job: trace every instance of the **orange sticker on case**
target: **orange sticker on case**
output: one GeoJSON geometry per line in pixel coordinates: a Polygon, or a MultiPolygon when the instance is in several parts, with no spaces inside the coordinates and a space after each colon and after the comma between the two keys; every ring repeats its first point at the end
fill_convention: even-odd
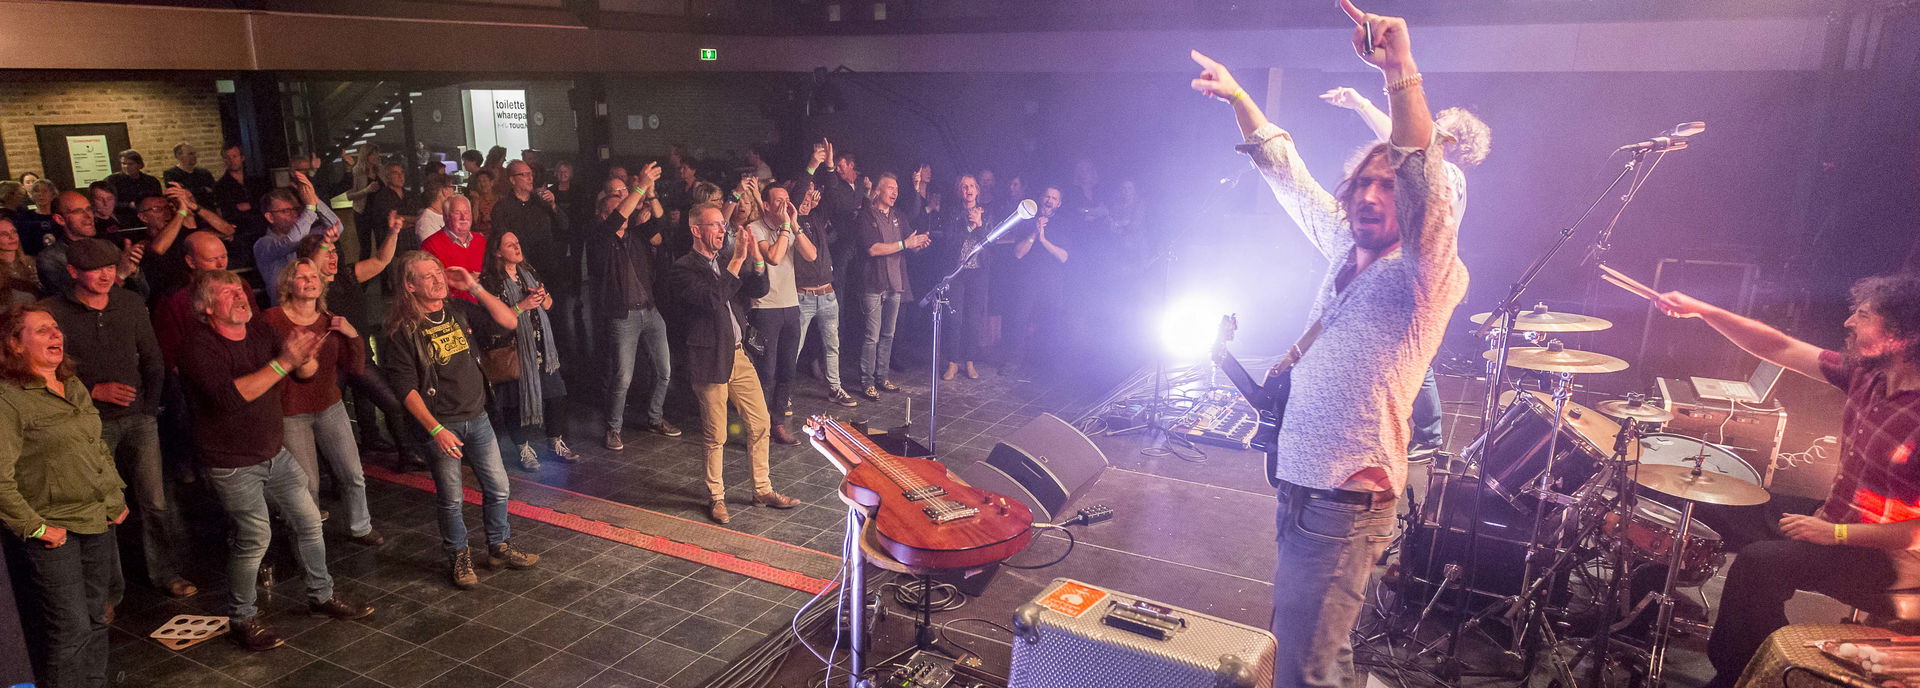
{"type": "Polygon", "coordinates": [[[1082,616],[1101,600],[1108,596],[1107,592],[1074,582],[1066,582],[1039,602],[1043,607],[1071,617],[1078,618],[1082,616]]]}

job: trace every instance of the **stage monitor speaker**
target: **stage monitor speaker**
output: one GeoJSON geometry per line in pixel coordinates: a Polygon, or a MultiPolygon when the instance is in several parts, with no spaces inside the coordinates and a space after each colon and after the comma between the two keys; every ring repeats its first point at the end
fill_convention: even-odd
{"type": "Polygon", "coordinates": [[[1057,520],[1068,504],[1096,479],[1108,464],[1104,455],[1089,438],[1055,415],[1043,413],[996,444],[986,461],[962,470],[960,476],[975,486],[1017,498],[1034,510],[1037,517],[1050,521],[1057,520]]]}

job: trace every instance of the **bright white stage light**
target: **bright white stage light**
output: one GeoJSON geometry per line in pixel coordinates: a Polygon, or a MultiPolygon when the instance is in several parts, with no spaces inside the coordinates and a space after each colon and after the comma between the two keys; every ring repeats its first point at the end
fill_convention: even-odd
{"type": "Polygon", "coordinates": [[[1210,300],[1191,297],[1177,301],[1160,315],[1157,325],[1158,335],[1163,351],[1178,361],[1204,359],[1211,351],[1218,333],[1220,319],[1222,314],[1217,303],[1210,300]]]}

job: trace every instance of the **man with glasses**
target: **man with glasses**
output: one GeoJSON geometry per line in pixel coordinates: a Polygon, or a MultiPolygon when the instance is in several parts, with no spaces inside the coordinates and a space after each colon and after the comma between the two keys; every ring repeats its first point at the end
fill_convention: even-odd
{"type": "MultiPolygon", "coordinates": [[[[52,243],[35,256],[43,294],[64,294],[72,285],[72,277],[67,273],[68,248],[73,242],[98,235],[95,211],[88,197],[76,192],[63,192],[55,201],[54,221],[61,230],[52,243]]],[[[136,279],[139,262],[145,251],[144,242],[125,249],[117,265],[118,283],[144,295],[148,291],[144,281],[136,279]]]]}
{"type": "MultiPolygon", "coordinates": [[[[276,285],[279,273],[293,258],[299,241],[312,232],[317,222],[327,229],[339,227],[340,221],[328,206],[320,202],[310,180],[304,174],[293,172],[293,185],[299,196],[285,189],[274,189],[262,197],[261,206],[269,224],[269,232],[253,243],[254,262],[265,285],[276,285]]],[[[268,296],[271,301],[278,302],[274,290],[268,290],[268,296]]]]}
{"type": "MultiPolygon", "coordinates": [[[[577,292],[580,257],[569,257],[560,238],[568,233],[569,221],[550,189],[536,187],[536,170],[525,161],[514,161],[506,166],[506,174],[511,192],[496,203],[492,211],[493,235],[498,236],[511,231],[520,240],[526,261],[548,279],[547,287],[558,299],[567,300],[577,292]]],[[[567,323],[562,323],[562,331],[571,331],[567,323]]]]}

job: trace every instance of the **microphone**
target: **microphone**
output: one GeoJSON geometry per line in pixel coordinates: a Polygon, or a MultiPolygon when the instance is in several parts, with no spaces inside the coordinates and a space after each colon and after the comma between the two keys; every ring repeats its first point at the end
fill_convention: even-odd
{"type": "Polygon", "coordinates": [[[1688,148],[1688,138],[1706,131],[1706,123],[1699,121],[1680,123],[1658,136],[1647,140],[1622,146],[1616,149],[1615,153],[1626,151],[1635,152],[1661,152],[1688,148]]]}
{"type": "Polygon", "coordinates": [[[1038,207],[1036,202],[1031,199],[1025,199],[1020,202],[1012,214],[998,224],[978,245],[984,246],[990,244],[1002,234],[1014,225],[1023,220],[1031,219],[1038,214],[1038,207]]]}

